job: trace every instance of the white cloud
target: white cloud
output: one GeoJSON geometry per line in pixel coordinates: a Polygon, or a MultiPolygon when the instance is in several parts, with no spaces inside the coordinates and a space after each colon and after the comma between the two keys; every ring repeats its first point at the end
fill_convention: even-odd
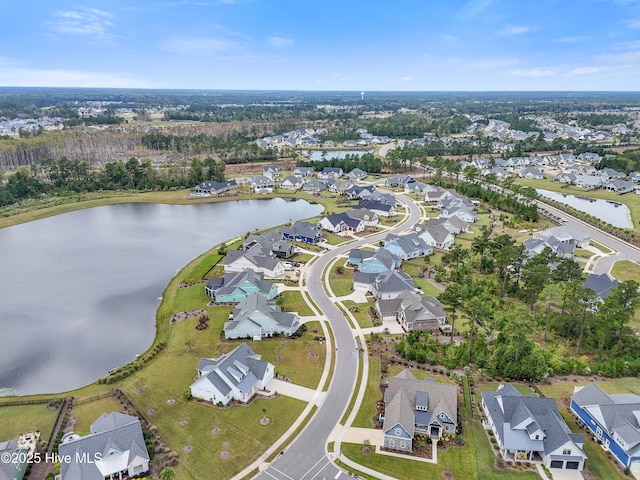
{"type": "Polygon", "coordinates": [[[459,39],[455,36],[447,34],[446,34],[442,36],[441,39],[446,42],[453,42],[458,40],[459,39]]]}
{"type": "Polygon", "coordinates": [[[291,46],[295,43],[292,39],[276,36],[272,36],[268,38],[267,39],[267,44],[270,46],[277,48],[286,48],[291,46]]]}
{"type": "Polygon", "coordinates": [[[497,32],[498,35],[503,36],[510,36],[519,35],[530,32],[536,30],[536,28],[531,26],[509,26],[497,32]]]}
{"type": "Polygon", "coordinates": [[[178,38],[170,40],[163,45],[164,49],[170,52],[182,55],[204,56],[235,51],[240,49],[244,46],[237,41],[226,38],[208,37],[202,38],[178,38]]]}
{"type": "Polygon", "coordinates": [[[629,27],[633,29],[640,29],[640,17],[638,17],[630,19],[626,22],[629,27]]]}
{"type": "Polygon", "coordinates": [[[46,22],[49,27],[56,32],[71,35],[91,36],[101,38],[107,37],[114,24],[111,20],[113,16],[111,13],[97,9],[87,8],[77,10],[57,11],[53,20],[46,22]]]}
{"type": "Polygon", "coordinates": [[[414,77],[410,76],[402,76],[400,79],[400,81],[406,82],[407,81],[413,81],[414,79],[414,77]]]}
{"type": "Polygon", "coordinates": [[[122,72],[99,72],[59,69],[44,69],[28,67],[7,63],[3,63],[0,58],[0,85],[29,87],[34,86],[57,87],[82,87],[105,88],[160,88],[164,85],[148,81],[131,74],[122,72]]]}
{"type": "Polygon", "coordinates": [[[596,67],[576,67],[567,73],[566,76],[586,75],[595,73],[600,71],[600,69],[596,67]]]}
{"type": "Polygon", "coordinates": [[[520,76],[532,78],[536,78],[555,75],[553,71],[546,69],[528,69],[526,70],[515,70],[509,73],[515,76],[520,76]]]}

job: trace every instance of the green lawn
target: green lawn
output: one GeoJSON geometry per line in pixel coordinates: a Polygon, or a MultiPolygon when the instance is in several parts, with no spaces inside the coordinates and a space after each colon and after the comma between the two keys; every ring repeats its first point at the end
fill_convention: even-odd
{"type": "MultiPolygon", "coordinates": [[[[72,415],[76,422],[73,431],[81,435],[86,435],[90,433],[90,425],[94,422],[104,413],[121,412],[121,405],[113,396],[90,402],[77,405],[73,408],[72,415]]],[[[138,388],[142,388],[142,385],[138,385],[138,388]]]]}
{"type": "Polygon", "coordinates": [[[619,281],[634,280],[640,283],[640,265],[634,262],[627,260],[623,260],[619,261],[616,261],[613,266],[611,272],[614,278],[618,279],[619,281]]]}
{"type": "Polygon", "coordinates": [[[0,407],[0,440],[4,441],[17,438],[21,434],[33,431],[41,431],[41,440],[46,442],[49,438],[59,411],[57,408],[48,408],[47,404],[38,404],[36,405],[6,406],[0,407]]]}
{"type": "Polygon", "coordinates": [[[369,309],[374,305],[373,298],[367,303],[356,303],[352,301],[348,300],[344,301],[343,304],[347,309],[351,309],[351,313],[357,321],[360,328],[368,328],[373,326],[369,313],[369,309]],[[353,310],[357,308],[357,312],[353,310]]]}
{"type": "Polygon", "coordinates": [[[284,300],[282,306],[283,310],[287,312],[296,312],[302,316],[309,316],[314,315],[314,313],[309,306],[305,301],[300,291],[290,290],[285,290],[280,295],[284,300]]]}
{"type": "MultiPolygon", "coordinates": [[[[518,383],[511,383],[523,396],[527,396],[536,395],[534,391],[526,385],[518,383]]],[[[495,392],[500,384],[495,382],[494,383],[490,383],[479,385],[476,389],[481,392],[495,392]]]]}
{"type": "Polygon", "coordinates": [[[574,256],[587,259],[593,256],[595,254],[589,250],[583,249],[575,249],[574,252],[574,256]]]}
{"type": "Polygon", "coordinates": [[[608,247],[592,239],[590,242],[590,245],[600,250],[603,254],[607,254],[612,252],[612,250],[608,247]]]}
{"type": "Polygon", "coordinates": [[[339,297],[348,295],[352,293],[354,270],[344,267],[342,263],[342,259],[339,259],[331,268],[329,276],[329,283],[334,295],[339,297]],[[337,275],[335,270],[339,268],[343,268],[343,272],[341,275],[337,275]]]}
{"type": "Polygon", "coordinates": [[[376,402],[382,399],[382,394],[380,390],[380,383],[381,367],[380,360],[376,358],[369,358],[369,371],[366,389],[361,406],[356,416],[352,425],[354,427],[373,428],[372,418],[377,414],[376,402]]]}
{"type": "Polygon", "coordinates": [[[223,259],[224,257],[216,252],[211,251],[199,265],[191,271],[189,275],[185,277],[184,282],[197,281],[201,279],[207,273],[207,278],[211,278],[213,271],[209,272],[210,269],[215,265],[223,265],[224,260],[223,259]]]}
{"type": "Polygon", "coordinates": [[[413,278],[415,286],[419,288],[423,291],[424,295],[427,295],[437,297],[442,292],[438,288],[427,279],[421,278],[413,278]]]}
{"type": "MultiPolygon", "coordinates": [[[[409,369],[414,376],[419,380],[423,380],[425,378],[431,378],[439,383],[452,384],[456,384],[450,378],[444,375],[437,375],[425,370],[417,369],[409,369]]],[[[387,375],[389,378],[395,376],[404,370],[406,367],[396,365],[388,366],[388,371],[387,375]]]]}

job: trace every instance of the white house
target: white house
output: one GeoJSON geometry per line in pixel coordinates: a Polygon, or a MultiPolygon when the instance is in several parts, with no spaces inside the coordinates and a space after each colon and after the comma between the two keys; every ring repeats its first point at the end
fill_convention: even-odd
{"type": "Polygon", "coordinates": [[[195,397],[216,404],[227,405],[231,400],[247,403],[258,390],[263,390],[274,377],[274,366],[270,363],[261,360],[261,356],[252,350],[247,344],[243,343],[230,352],[216,359],[202,358],[198,364],[197,369],[197,377],[190,387],[191,394],[195,397]]]}
{"type": "Polygon", "coordinates": [[[64,435],[58,448],[59,456],[68,460],[60,462],[60,480],[72,480],[118,478],[139,476],[149,471],[149,456],[144,439],[140,421],[137,417],[115,412],[102,414],[90,427],[90,433],[84,437],[71,432],[64,435]]]}
{"type": "Polygon", "coordinates": [[[224,273],[235,272],[241,272],[245,270],[250,269],[263,273],[266,278],[274,278],[284,275],[285,271],[285,265],[261,245],[257,243],[247,250],[229,250],[226,255],[224,262],[224,273]]]}

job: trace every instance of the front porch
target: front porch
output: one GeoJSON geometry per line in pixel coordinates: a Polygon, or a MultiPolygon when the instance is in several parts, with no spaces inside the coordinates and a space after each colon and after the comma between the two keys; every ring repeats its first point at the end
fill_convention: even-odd
{"type": "Polygon", "coordinates": [[[543,462],[543,458],[539,451],[521,450],[501,450],[502,457],[505,461],[513,463],[518,462],[541,463],[543,462]]]}

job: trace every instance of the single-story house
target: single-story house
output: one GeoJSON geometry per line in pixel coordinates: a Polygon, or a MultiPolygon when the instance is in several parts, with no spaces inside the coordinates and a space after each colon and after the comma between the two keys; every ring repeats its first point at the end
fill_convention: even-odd
{"type": "Polygon", "coordinates": [[[215,195],[219,195],[226,192],[237,189],[238,186],[235,180],[229,180],[227,181],[219,182],[207,181],[203,182],[194,188],[194,192],[197,194],[215,195]]]}
{"type": "Polygon", "coordinates": [[[320,179],[337,179],[341,177],[344,173],[342,169],[338,167],[324,167],[322,171],[318,172],[317,177],[320,179]]]}
{"type": "Polygon", "coordinates": [[[299,242],[311,244],[319,242],[322,238],[321,229],[317,224],[303,221],[296,221],[290,226],[283,226],[279,230],[284,239],[299,242]]]}
{"type": "Polygon", "coordinates": [[[427,245],[425,241],[414,232],[412,233],[401,236],[390,234],[384,239],[384,247],[402,260],[407,260],[415,258],[422,257],[429,255],[433,252],[433,247],[427,245]]]}
{"type": "Polygon", "coordinates": [[[304,179],[308,179],[313,177],[315,173],[315,171],[313,167],[296,167],[293,172],[293,175],[304,179]]]}
{"type": "Polygon", "coordinates": [[[205,293],[212,298],[217,303],[237,303],[244,300],[250,295],[256,293],[262,296],[268,300],[275,298],[278,293],[278,289],[275,284],[264,280],[264,273],[255,271],[250,268],[241,272],[228,273],[221,277],[216,277],[208,279],[205,287],[205,293]]]}
{"type": "Polygon", "coordinates": [[[375,213],[379,216],[383,216],[388,217],[395,216],[396,212],[394,206],[382,203],[376,200],[363,199],[359,201],[357,208],[365,208],[375,213]]]}
{"type": "Polygon", "coordinates": [[[625,467],[634,472],[640,472],[640,396],[633,394],[607,394],[593,382],[583,387],[576,387],[571,399],[570,410],[578,416],[579,425],[588,428],[605,450],[611,452],[616,459],[625,467]]]}
{"type": "Polygon", "coordinates": [[[0,461],[0,480],[22,480],[29,464],[28,457],[30,452],[28,448],[19,446],[15,440],[10,440],[6,441],[0,442],[0,459],[9,459],[12,461],[0,461]]]}
{"type": "MultiPolygon", "coordinates": [[[[427,222],[426,226],[433,227],[441,226],[443,227],[455,236],[461,233],[470,231],[469,224],[456,215],[449,217],[429,218],[427,222]]],[[[420,231],[423,229],[422,227],[420,231]]]]}
{"type": "Polygon", "coordinates": [[[345,213],[340,213],[338,214],[326,215],[321,218],[319,222],[319,225],[322,229],[337,233],[344,231],[353,231],[357,233],[361,232],[365,230],[365,225],[364,221],[358,218],[354,218],[345,213]]]}
{"type": "Polygon", "coordinates": [[[543,179],[544,177],[542,173],[538,168],[534,167],[526,167],[524,168],[518,172],[518,176],[521,178],[530,179],[543,179]]]}
{"type": "Polygon", "coordinates": [[[348,216],[352,218],[361,220],[365,226],[374,226],[379,224],[379,217],[376,213],[369,210],[365,208],[355,208],[345,212],[348,216]]]}
{"type": "Polygon", "coordinates": [[[414,227],[414,230],[425,243],[430,247],[444,250],[448,250],[454,243],[454,235],[442,224],[433,226],[428,224],[419,224],[414,227]]]}
{"type": "Polygon", "coordinates": [[[59,456],[67,461],[60,461],[60,480],[76,480],[133,477],[140,476],[149,471],[149,456],[138,417],[115,412],[102,414],[90,427],[90,434],[82,436],[70,431],[64,435],[58,447],[59,456]]]}
{"type": "Polygon", "coordinates": [[[380,317],[383,321],[388,320],[396,320],[403,328],[406,332],[422,330],[446,330],[451,328],[447,321],[447,315],[438,299],[431,296],[424,296],[408,290],[403,292],[397,297],[393,299],[381,299],[376,302],[376,309],[380,317]]]}
{"type": "Polygon", "coordinates": [[[583,248],[589,245],[591,238],[587,233],[579,230],[569,229],[563,226],[556,226],[558,227],[553,227],[537,232],[533,232],[533,238],[544,240],[546,240],[551,237],[555,237],[562,242],[573,244],[578,248],[583,248]]]}
{"type": "Polygon", "coordinates": [[[499,387],[496,392],[482,392],[482,407],[487,419],[483,426],[493,431],[500,453],[505,461],[514,463],[521,462],[539,463],[550,469],[582,470],[586,456],[583,450],[584,439],[582,434],[572,433],[558,410],[556,399],[529,396],[525,397],[511,384],[499,387]]]}
{"type": "Polygon", "coordinates": [[[272,255],[270,251],[259,244],[256,244],[247,250],[228,250],[224,262],[224,269],[225,273],[234,272],[241,272],[245,270],[250,269],[263,273],[265,277],[272,278],[278,277],[284,274],[285,270],[284,264],[272,255]]]}
{"type": "Polygon", "coordinates": [[[417,379],[406,369],[390,379],[384,393],[384,413],[379,420],[383,420],[384,443],[385,448],[407,452],[411,452],[413,440],[416,435],[421,434],[434,439],[440,439],[443,434],[455,435],[457,428],[457,386],[448,384],[438,383],[428,378],[422,381],[417,379]]]}
{"type": "Polygon", "coordinates": [[[311,179],[306,181],[302,187],[305,192],[313,193],[322,191],[327,189],[327,185],[324,181],[316,179],[311,179]]]}
{"type": "Polygon", "coordinates": [[[255,353],[247,344],[243,343],[230,352],[216,359],[202,358],[198,364],[197,369],[197,377],[190,387],[191,394],[195,397],[216,404],[226,405],[233,400],[245,403],[249,401],[256,391],[264,389],[269,382],[274,378],[274,365],[261,360],[261,356],[255,353]]]}
{"type": "Polygon", "coordinates": [[[269,337],[279,334],[290,336],[300,327],[300,320],[298,315],[281,311],[280,307],[257,292],[253,292],[237,305],[224,326],[223,330],[226,339],[250,338],[254,340],[260,340],[264,337],[269,337]]]}
{"type": "Polygon", "coordinates": [[[380,248],[375,251],[373,255],[367,258],[363,258],[358,268],[360,272],[369,273],[378,273],[385,272],[399,268],[401,263],[400,258],[395,255],[385,248],[380,248]]]}
{"type": "Polygon", "coordinates": [[[368,176],[367,172],[362,170],[358,168],[354,168],[349,172],[346,175],[347,178],[352,181],[362,181],[368,176]]]}
{"type": "Polygon", "coordinates": [[[394,187],[401,186],[403,187],[408,184],[413,183],[416,181],[412,176],[404,174],[395,174],[395,175],[385,180],[385,186],[389,186],[394,187]]]}
{"type": "Polygon", "coordinates": [[[610,295],[612,290],[619,285],[619,281],[617,279],[610,277],[606,272],[598,275],[590,273],[585,280],[583,284],[583,288],[588,288],[594,291],[599,301],[602,301],[610,295]]]}

